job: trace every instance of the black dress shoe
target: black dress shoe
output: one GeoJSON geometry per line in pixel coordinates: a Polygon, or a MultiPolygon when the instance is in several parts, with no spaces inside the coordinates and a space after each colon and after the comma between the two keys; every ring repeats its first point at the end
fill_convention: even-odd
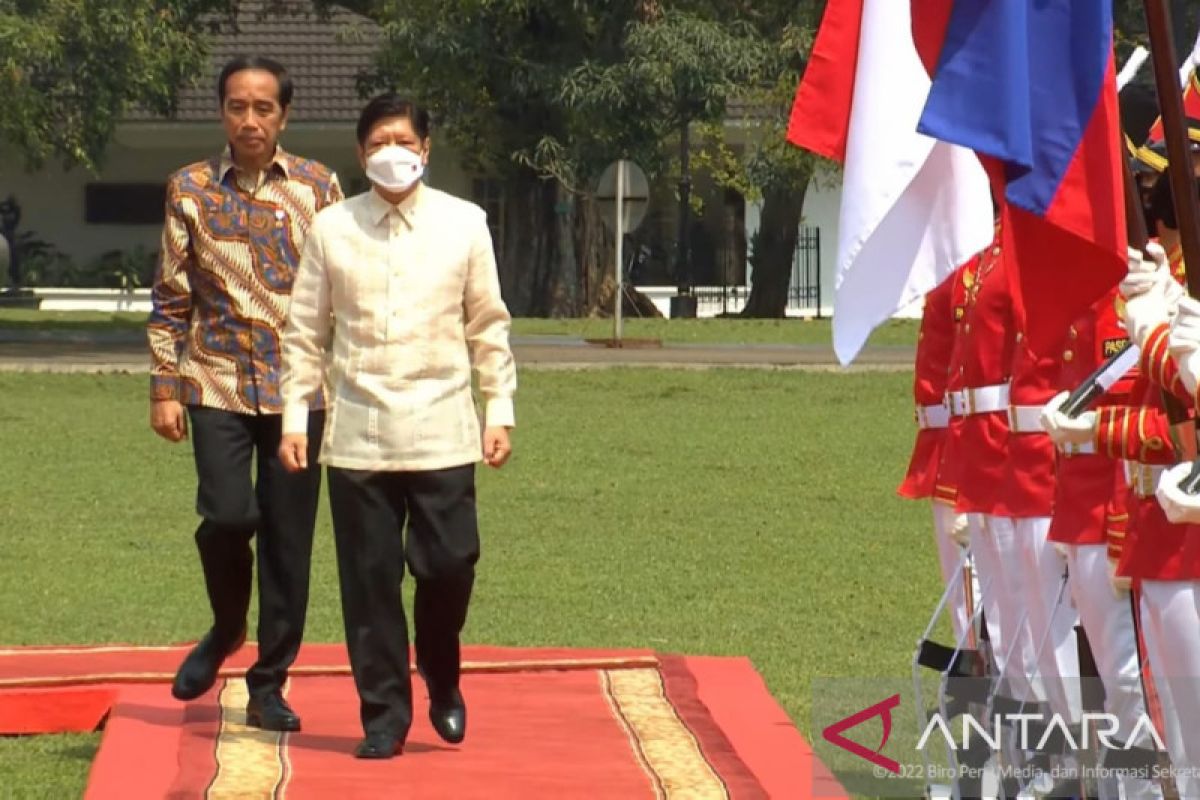
{"type": "Polygon", "coordinates": [[[252,697],[248,703],[246,710],[246,721],[247,725],[270,731],[288,731],[292,732],[301,730],[301,720],[277,691],[262,697],[252,697]]]}
{"type": "Polygon", "coordinates": [[[362,740],[355,750],[354,757],[362,759],[389,759],[402,753],[403,743],[390,735],[384,734],[371,734],[362,740]]]}
{"type": "Polygon", "coordinates": [[[185,658],[178,670],[172,686],[172,695],[177,699],[186,701],[196,699],[208,691],[215,682],[219,671],[226,658],[238,650],[245,643],[246,631],[244,627],[239,635],[231,641],[226,638],[218,637],[213,630],[209,631],[185,658]]]}
{"type": "Polygon", "coordinates": [[[455,688],[443,696],[431,693],[429,713],[430,720],[435,730],[444,741],[453,744],[461,743],[465,737],[466,719],[466,710],[465,703],[459,690],[455,688]]]}

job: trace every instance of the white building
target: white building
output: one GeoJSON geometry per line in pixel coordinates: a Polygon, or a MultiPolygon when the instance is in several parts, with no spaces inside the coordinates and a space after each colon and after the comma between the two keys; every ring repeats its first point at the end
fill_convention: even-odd
{"type": "MultiPolygon", "coordinates": [[[[282,145],[293,152],[322,161],[337,170],[347,195],[367,188],[356,158],[354,126],[363,103],[357,92],[355,77],[369,67],[381,34],[371,21],[337,8],[327,21],[308,13],[264,15],[262,0],[242,0],[237,34],[221,36],[214,44],[209,73],[199,85],[182,90],[177,113],[171,121],[145,115],[120,124],[98,174],[51,165],[35,173],[26,172],[15,153],[0,148],[0,199],[14,196],[22,212],[19,231],[30,232],[68,256],[76,269],[89,269],[104,254],[122,253],[131,262],[148,263],[159,247],[166,177],[177,168],[220,151],[225,137],[218,121],[216,77],[221,65],[236,54],[264,54],[284,63],[297,87],[282,145]]],[[[758,226],[758,207],[737,197],[714,203],[699,224],[711,230],[732,225],[739,230],[726,231],[719,248],[710,234],[694,259],[724,286],[704,286],[703,274],[697,274],[701,316],[739,311],[748,293],[751,269],[746,261],[746,247],[758,226]],[[713,259],[724,260],[724,267],[714,266],[713,259]]],[[[831,313],[839,191],[813,185],[805,197],[804,222],[807,247],[798,252],[794,314],[831,313]]],[[[495,180],[465,172],[453,149],[440,144],[432,149],[428,179],[432,185],[481,204],[498,221],[504,192],[495,180]]],[[[673,245],[675,232],[673,187],[659,185],[658,238],[673,245]]],[[[50,292],[43,308],[96,307],[97,292],[50,292]]],[[[675,287],[669,280],[652,280],[638,285],[666,315],[675,287]]],[[[147,308],[146,294],[123,300],[123,308],[147,308]]],[[[697,177],[697,191],[702,190],[703,178],[697,177]]]]}

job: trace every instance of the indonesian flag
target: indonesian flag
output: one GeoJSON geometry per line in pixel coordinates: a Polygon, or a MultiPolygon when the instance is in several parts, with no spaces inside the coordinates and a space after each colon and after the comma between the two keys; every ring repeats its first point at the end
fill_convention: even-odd
{"type": "Polygon", "coordinates": [[[923,1],[916,31],[909,0],[829,0],[792,112],[788,132],[789,142],[844,164],[835,290],[832,344],[840,362],[847,365],[857,356],[874,327],[924,295],[991,242],[994,234],[993,215],[987,175],[973,151],[917,133],[917,126],[931,86],[930,71],[936,62],[948,14],[942,4],[923,1]]]}

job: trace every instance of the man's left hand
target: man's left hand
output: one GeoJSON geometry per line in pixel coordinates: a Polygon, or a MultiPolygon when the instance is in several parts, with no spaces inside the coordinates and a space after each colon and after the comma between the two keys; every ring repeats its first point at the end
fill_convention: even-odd
{"type": "Polygon", "coordinates": [[[484,460],[487,465],[496,468],[502,467],[511,455],[512,450],[508,428],[500,426],[492,426],[485,428],[483,435],[483,448],[484,460]]]}
{"type": "Polygon", "coordinates": [[[1179,485],[1190,474],[1193,462],[1182,462],[1163,472],[1156,488],[1156,496],[1168,521],[1177,524],[1195,524],[1200,521],[1200,496],[1187,494],[1179,485]]]}

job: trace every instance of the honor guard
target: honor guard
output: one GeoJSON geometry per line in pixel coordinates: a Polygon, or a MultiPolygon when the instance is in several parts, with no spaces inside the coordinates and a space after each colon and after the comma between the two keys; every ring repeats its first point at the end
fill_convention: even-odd
{"type": "MultiPolygon", "coordinates": [[[[956,332],[963,315],[965,299],[964,277],[969,267],[964,265],[926,295],[916,351],[913,386],[917,432],[907,472],[896,492],[903,498],[931,500],[935,540],[943,579],[949,585],[963,564],[961,542],[965,541],[966,517],[955,512],[956,489],[950,481],[941,484],[938,479],[949,428],[950,413],[945,401],[947,378],[956,332]]],[[[964,591],[955,593],[950,602],[950,610],[956,639],[962,640],[970,622],[967,598],[968,584],[964,584],[964,591]]]]}

